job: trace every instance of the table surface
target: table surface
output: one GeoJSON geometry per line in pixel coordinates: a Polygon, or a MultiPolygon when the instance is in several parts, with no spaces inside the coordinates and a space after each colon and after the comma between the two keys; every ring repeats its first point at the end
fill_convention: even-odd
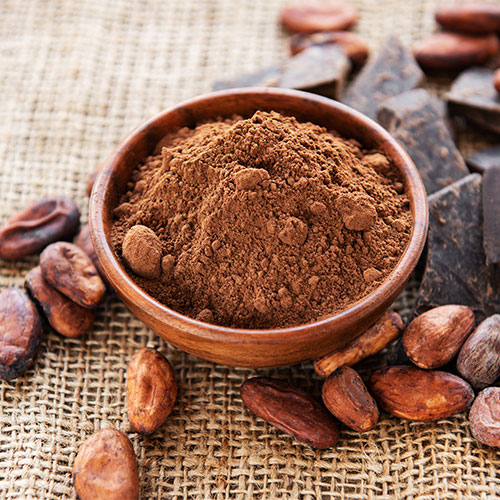
{"type": "MultiPolygon", "coordinates": [[[[410,423],[384,415],[375,429],[362,435],[343,428],[337,449],[317,451],[292,440],[249,413],[242,405],[238,392],[242,381],[258,373],[287,378],[318,394],[321,383],[310,363],[279,369],[259,371],[218,366],[183,353],[167,344],[134,318],[116,298],[110,298],[100,307],[92,333],[77,341],[48,332],[34,365],[14,383],[0,382],[0,499],[76,499],[71,483],[71,468],[79,446],[93,431],[110,426],[129,432],[124,395],[127,363],[134,351],[146,345],[160,349],[174,365],[180,388],[178,402],[167,424],[149,438],[130,434],[139,461],[142,499],[307,499],[491,499],[500,495],[499,460],[496,451],[479,445],[472,437],[464,414],[434,423],[410,423]]],[[[0,6],[0,221],[43,196],[61,194],[74,198],[81,210],[84,223],[87,219],[86,177],[112,151],[122,137],[139,123],[168,106],[209,90],[212,81],[263,67],[286,56],[288,39],[276,22],[281,0],[3,0],[0,6]]],[[[408,47],[435,28],[433,12],[439,1],[358,0],[361,16],[356,28],[375,50],[389,33],[397,33],[408,47]]],[[[0,262],[0,287],[22,286],[25,273],[37,263],[37,257],[18,262],[0,262]]],[[[458,127],[458,145],[464,154],[493,142],[492,136],[458,127]]],[[[396,302],[396,309],[406,318],[412,306],[417,286],[414,281],[396,302]]],[[[439,93],[451,83],[447,77],[427,83],[428,88],[439,93]]],[[[364,363],[363,373],[369,372],[371,362],[364,363]]]]}

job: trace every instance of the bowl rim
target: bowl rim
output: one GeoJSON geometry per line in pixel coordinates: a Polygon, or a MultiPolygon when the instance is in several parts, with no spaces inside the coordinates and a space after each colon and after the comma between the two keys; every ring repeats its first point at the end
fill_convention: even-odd
{"type": "MultiPolygon", "coordinates": [[[[428,202],[424,185],[416,167],[407,153],[391,135],[380,125],[370,118],[338,101],[303,91],[278,88],[251,87],[216,91],[193,97],[173,106],[167,108],[139,125],[122,140],[103,164],[94,183],[90,199],[89,212],[90,233],[97,256],[103,268],[112,266],[120,282],[118,287],[120,295],[124,295],[128,301],[137,304],[141,298],[141,310],[146,303],[148,312],[161,322],[169,324],[175,321],[175,327],[186,331],[191,327],[194,335],[210,340],[219,340],[225,343],[246,344],[258,343],[279,344],[289,335],[293,335],[294,342],[307,342],[332,330],[336,323],[350,322],[367,307],[373,310],[381,307],[392,290],[404,286],[415,266],[425,245],[428,223],[428,202]],[[139,287],[128,274],[117,259],[108,242],[104,227],[103,218],[105,195],[114,167],[120,158],[128,153],[131,144],[166,115],[183,109],[188,106],[205,102],[229,95],[242,97],[248,95],[282,95],[302,100],[306,99],[328,107],[333,111],[350,115],[351,119],[362,122],[376,134],[383,142],[387,142],[392,150],[391,160],[397,164],[405,179],[405,184],[412,193],[410,204],[414,220],[409,242],[397,265],[377,288],[342,311],[308,323],[282,328],[260,329],[238,328],[216,325],[197,320],[174,310],[156,300],[139,287]]],[[[115,281],[112,276],[111,285],[115,281]]]]}

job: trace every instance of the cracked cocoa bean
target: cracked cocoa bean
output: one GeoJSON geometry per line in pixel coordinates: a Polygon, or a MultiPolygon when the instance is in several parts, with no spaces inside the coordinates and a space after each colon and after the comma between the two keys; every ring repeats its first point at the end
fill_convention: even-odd
{"type": "Polygon", "coordinates": [[[95,316],[95,311],[81,306],[73,302],[54,288],[43,278],[40,266],[37,266],[26,275],[25,281],[25,285],[33,298],[40,306],[48,322],[55,331],[64,336],[71,338],[77,338],[83,335],[90,327],[93,323],[95,316]]]}
{"type": "Polygon", "coordinates": [[[323,385],[322,394],[323,401],[328,410],[339,420],[349,427],[360,432],[365,432],[371,429],[377,424],[379,417],[379,413],[377,405],[375,401],[368,391],[361,378],[355,370],[347,366],[343,366],[337,370],[328,377],[323,385]]]}
{"type": "Polygon", "coordinates": [[[468,407],[474,398],[474,392],[468,383],[459,377],[446,372],[434,370],[424,370],[410,366],[392,366],[375,371],[370,377],[369,384],[370,390],[381,408],[395,416],[415,421],[431,421],[449,417],[456,413],[463,411],[468,407]]]}
{"type": "Polygon", "coordinates": [[[80,213],[72,200],[62,197],[55,197],[42,200],[28,207],[7,221],[0,229],[0,258],[8,260],[16,260],[39,252],[54,241],[70,239],[78,232],[80,213]]]}
{"type": "Polygon", "coordinates": [[[162,354],[152,349],[144,348],[136,352],[131,359],[128,367],[127,380],[127,393],[128,415],[131,428],[136,432],[143,434],[150,434],[160,427],[171,413],[177,397],[177,385],[172,367],[162,354]]]}
{"type": "Polygon", "coordinates": [[[23,290],[16,288],[7,288],[0,295],[0,378],[10,380],[20,375],[30,366],[34,359],[43,333],[42,321],[34,304],[23,290]]]}
{"type": "Polygon", "coordinates": [[[256,377],[246,381],[241,388],[241,398],[249,410],[259,417],[286,433],[314,447],[321,448],[329,448],[334,446],[338,439],[338,427],[333,417],[323,405],[323,404],[304,391],[284,381],[266,377],[256,377]]]}
{"type": "Polygon", "coordinates": [[[80,500],[139,500],[139,479],[136,458],[132,444],[126,435],[116,429],[108,428],[97,432],[88,438],[81,447],[78,453],[73,466],[73,483],[77,494],[80,500]]]}
{"type": "Polygon", "coordinates": [[[493,384],[500,376],[500,315],[496,314],[482,321],[465,342],[461,349],[457,359],[457,367],[458,371],[463,378],[470,382],[475,389],[481,389],[493,384]]]}
{"type": "Polygon", "coordinates": [[[43,277],[49,284],[71,300],[84,307],[90,308],[94,307],[101,301],[105,294],[105,286],[90,258],[82,249],[72,243],[64,242],[58,242],[48,246],[42,253],[40,257],[40,265],[43,277]]]}

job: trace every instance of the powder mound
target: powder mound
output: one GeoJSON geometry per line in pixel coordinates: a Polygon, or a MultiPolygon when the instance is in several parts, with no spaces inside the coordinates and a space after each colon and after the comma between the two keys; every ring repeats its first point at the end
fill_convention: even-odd
{"type": "MultiPolygon", "coordinates": [[[[157,147],[156,154],[134,170],[126,191],[114,212],[115,222],[112,231],[112,241],[115,253],[130,270],[135,281],[152,296],[173,309],[197,319],[226,326],[253,328],[285,327],[309,322],[343,309],[375,289],[395,267],[408,242],[412,222],[408,200],[401,179],[386,157],[378,151],[365,150],[356,141],[340,138],[335,132],[276,113],[258,111],[249,120],[240,117],[202,124],[193,129],[185,128],[164,138],[157,147]],[[140,275],[127,257],[125,238],[129,230],[138,225],[147,227],[161,243],[161,255],[154,257],[156,274],[140,275]]],[[[147,248],[137,249],[143,260],[149,260],[147,248]]]]}

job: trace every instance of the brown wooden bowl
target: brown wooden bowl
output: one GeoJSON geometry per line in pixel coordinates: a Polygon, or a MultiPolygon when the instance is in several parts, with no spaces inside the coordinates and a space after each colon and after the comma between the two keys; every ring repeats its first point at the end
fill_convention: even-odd
{"type": "Polygon", "coordinates": [[[105,274],[127,307],[141,320],[167,341],[183,350],[208,360],[231,365],[253,367],[270,367],[290,364],[318,357],[338,348],[360,333],[377,319],[397,298],[415,267],[425,243],[428,216],[427,199],[423,184],[415,166],[402,148],[383,128],[367,117],[335,101],[300,91],[256,88],[221,91],[194,98],[164,111],[139,127],[124,140],[105,163],[94,185],[90,203],[90,225],[93,244],[105,274]],[[161,138],[167,133],[186,126],[193,127],[203,121],[237,114],[247,118],[257,110],[273,110],[296,117],[300,121],[309,121],[337,131],[343,136],[356,139],[365,146],[383,151],[401,172],[406,190],[409,194],[414,223],[409,244],[395,269],[377,289],[345,310],[319,321],[289,328],[260,330],[230,328],[204,323],[185,316],[163,305],[151,297],[136,284],[116,258],[110,246],[110,232],[113,222],[113,209],[118,203],[133,169],[150,155],[161,138]]]}

